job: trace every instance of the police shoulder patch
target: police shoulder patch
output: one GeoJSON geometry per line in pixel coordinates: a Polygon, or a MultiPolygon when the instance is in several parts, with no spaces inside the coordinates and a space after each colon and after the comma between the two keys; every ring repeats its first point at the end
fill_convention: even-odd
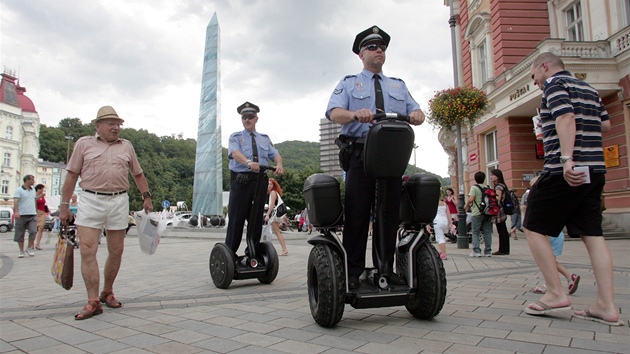
{"type": "Polygon", "coordinates": [[[343,88],[339,88],[341,89],[335,89],[334,92],[335,95],[341,94],[343,92],[343,88]]]}

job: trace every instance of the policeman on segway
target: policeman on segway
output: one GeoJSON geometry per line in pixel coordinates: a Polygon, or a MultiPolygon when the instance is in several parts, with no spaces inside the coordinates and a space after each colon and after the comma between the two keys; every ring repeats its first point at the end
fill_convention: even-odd
{"type": "Polygon", "coordinates": [[[272,143],[268,135],[257,132],[256,127],[260,110],[258,106],[249,102],[245,102],[237,108],[237,112],[241,115],[242,123],[245,129],[232,134],[229,139],[228,154],[231,177],[230,193],[228,208],[228,225],[225,243],[216,244],[210,255],[210,272],[216,286],[220,288],[227,288],[233,279],[242,279],[257,278],[264,283],[271,283],[277,274],[278,265],[277,254],[273,245],[267,242],[260,242],[265,202],[261,200],[266,193],[268,181],[266,170],[271,168],[267,166],[271,160],[275,163],[275,174],[283,174],[282,158],[272,143]],[[243,256],[238,256],[237,252],[242,240],[244,226],[246,219],[248,223],[247,230],[247,247],[243,256]]]}
{"type": "MultiPolygon", "coordinates": [[[[359,74],[346,76],[337,86],[331,96],[325,116],[332,121],[341,125],[341,140],[346,141],[342,150],[345,155],[341,159],[348,165],[341,167],[347,172],[346,179],[345,220],[343,235],[343,242],[348,254],[348,275],[350,289],[359,288],[359,278],[365,267],[365,259],[369,222],[373,199],[375,180],[366,176],[362,155],[365,137],[376,113],[396,113],[410,116],[410,124],[419,125],[424,122],[425,116],[419,105],[411,96],[404,82],[400,79],[385,76],[381,70],[386,58],[386,50],[390,41],[390,36],[377,26],[373,26],[357,34],[352,49],[359,57],[363,63],[363,70],[359,74]]],[[[398,222],[398,211],[400,200],[401,178],[389,180],[385,187],[390,191],[387,208],[389,212],[385,221],[386,243],[386,258],[391,268],[393,260],[398,222]]],[[[395,284],[405,282],[392,273],[392,280],[395,284]]]]}
{"type": "Polygon", "coordinates": [[[414,144],[414,133],[409,124],[418,125],[423,123],[425,116],[402,80],[385,76],[382,71],[390,36],[375,25],[356,35],[352,50],[363,61],[363,70],[359,74],[346,76],[337,86],[331,96],[326,113],[326,118],[341,125],[341,134],[337,142],[340,149],[340,163],[346,174],[345,204],[342,211],[338,182],[331,177],[323,174],[312,175],[305,182],[304,193],[311,222],[322,234],[308,240],[314,246],[309,257],[307,272],[307,282],[311,312],[317,323],[325,327],[335,326],[342,317],[345,302],[356,308],[366,308],[405,305],[414,316],[421,318],[431,318],[441,310],[444,302],[446,283],[444,269],[437,251],[431,246],[423,227],[435,217],[440,189],[439,181],[431,176],[417,174],[407,177],[404,184],[402,178],[414,144]],[[374,267],[366,267],[365,258],[370,217],[374,218],[374,228],[372,254],[374,267]],[[343,224],[343,243],[337,236],[335,231],[343,224]]]}

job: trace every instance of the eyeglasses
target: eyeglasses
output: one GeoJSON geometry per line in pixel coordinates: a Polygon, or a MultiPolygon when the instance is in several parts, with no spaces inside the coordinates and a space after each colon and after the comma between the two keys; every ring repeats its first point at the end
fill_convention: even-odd
{"type": "Polygon", "coordinates": [[[249,115],[245,116],[242,116],[241,119],[244,120],[251,120],[257,118],[257,116],[255,115],[249,115]]]}
{"type": "Polygon", "coordinates": [[[375,51],[378,49],[380,49],[384,52],[385,50],[386,52],[387,46],[383,44],[370,44],[362,48],[364,49],[362,50],[375,51]]]}

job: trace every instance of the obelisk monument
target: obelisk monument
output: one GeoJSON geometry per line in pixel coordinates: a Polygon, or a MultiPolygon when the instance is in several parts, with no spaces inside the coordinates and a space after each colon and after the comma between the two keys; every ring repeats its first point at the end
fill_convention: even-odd
{"type": "Polygon", "coordinates": [[[195,216],[200,213],[204,215],[223,215],[222,190],[222,157],[220,111],[220,30],[216,14],[215,12],[207,27],[202,78],[196,154],[192,211],[195,216]]]}

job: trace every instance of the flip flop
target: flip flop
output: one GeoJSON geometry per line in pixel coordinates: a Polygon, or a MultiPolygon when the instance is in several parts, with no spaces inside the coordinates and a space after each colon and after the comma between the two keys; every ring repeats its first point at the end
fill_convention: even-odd
{"type": "Polygon", "coordinates": [[[556,307],[552,307],[540,301],[535,301],[534,303],[530,304],[526,307],[525,312],[530,315],[539,316],[549,315],[560,311],[571,310],[573,306],[569,305],[556,307]],[[530,307],[533,304],[536,304],[544,310],[537,310],[530,307]]]}
{"type": "Polygon", "coordinates": [[[616,321],[617,322],[604,320],[604,319],[595,315],[593,315],[588,309],[582,311],[583,315],[579,315],[574,312],[573,317],[580,318],[580,319],[592,321],[612,326],[624,326],[624,322],[620,320],[616,321]]]}
{"type": "Polygon", "coordinates": [[[279,255],[280,256],[288,256],[288,252],[284,252],[279,255]]]}
{"type": "Polygon", "coordinates": [[[570,279],[568,283],[568,294],[570,295],[576,292],[580,280],[580,276],[576,274],[571,274],[570,279]]]}

